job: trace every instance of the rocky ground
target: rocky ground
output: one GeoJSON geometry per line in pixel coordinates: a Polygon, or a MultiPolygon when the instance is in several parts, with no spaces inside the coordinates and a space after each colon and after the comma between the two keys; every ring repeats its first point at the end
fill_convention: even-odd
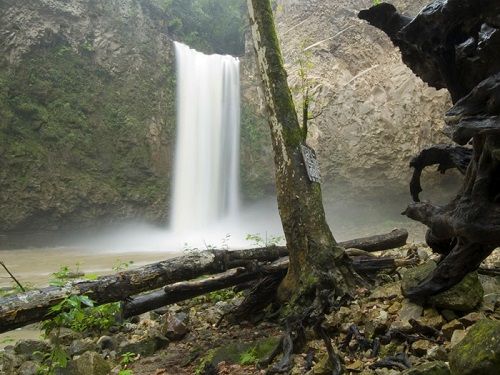
{"type": "MultiPolygon", "coordinates": [[[[427,247],[421,244],[413,244],[382,254],[400,258],[419,257],[420,265],[411,269],[401,268],[371,276],[373,288],[359,290],[358,297],[325,318],[324,326],[344,363],[347,374],[407,374],[498,375],[500,367],[500,277],[475,273],[468,276],[456,287],[435,297],[426,305],[418,305],[405,299],[400,291],[416,282],[435,265],[435,257],[427,247]]],[[[228,322],[220,318],[241,301],[244,296],[227,290],[213,293],[136,318],[99,334],[79,333],[63,328],[58,336],[63,348],[71,357],[66,370],[57,370],[57,374],[91,375],[112,374],[128,375],[133,374],[177,375],[186,374],[264,374],[265,370],[258,368],[257,362],[268,356],[279,342],[282,331],[278,322],[255,316],[255,322],[228,322]]],[[[0,374],[35,374],[44,353],[51,351],[55,339],[54,334],[47,341],[25,340],[8,347],[1,353],[0,374]]],[[[295,355],[291,374],[331,375],[325,345],[310,331],[307,335],[307,342],[301,352],[295,355]]],[[[485,263],[486,268],[500,267],[500,253],[498,249],[485,263]]]]}

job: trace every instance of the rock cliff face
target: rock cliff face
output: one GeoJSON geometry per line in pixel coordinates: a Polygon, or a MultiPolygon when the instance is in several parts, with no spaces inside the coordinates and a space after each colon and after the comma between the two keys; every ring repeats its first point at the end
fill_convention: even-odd
{"type": "MultiPolygon", "coordinates": [[[[170,3],[155,0],[5,0],[0,3],[0,231],[40,229],[90,225],[129,219],[143,219],[153,222],[167,222],[173,149],[175,140],[175,63],[170,35],[180,24],[160,5],[170,3]]],[[[391,188],[405,195],[409,178],[408,160],[420,149],[440,140],[441,114],[449,100],[447,93],[434,90],[419,81],[403,64],[388,38],[356,19],[357,11],[370,5],[370,0],[278,0],[276,10],[278,27],[291,83],[300,107],[301,86],[308,85],[312,95],[311,114],[322,114],[310,122],[309,143],[318,150],[327,198],[348,190],[351,196],[391,188]]],[[[273,190],[273,159],[266,120],[263,116],[252,58],[243,59],[242,158],[242,185],[246,199],[258,198],[273,190]]],[[[414,14],[425,1],[400,0],[399,7],[414,14]]],[[[182,30],[187,36],[191,30],[182,30]]]]}
{"type": "Polygon", "coordinates": [[[147,1],[131,0],[20,0],[5,0],[0,5],[0,230],[53,228],[62,225],[99,224],[106,221],[140,217],[153,221],[165,220],[170,172],[170,155],[173,144],[175,119],[175,82],[172,43],[162,31],[161,10],[147,1]]]}
{"type": "MultiPolygon", "coordinates": [[[[411,174],[408,161],[422,148],[446,140],[439,132],[444,124],[442,116],[443,109],[449,107],[450,100],[447,92],[433,89],[424,84],[402,63],[398,52],[387,37],[356,18],[360,9],[373,5],[371,0],[278,0],[276,9],[278,30],[289,75],[289,82],[294,89],[299,111],[304,80],[309,87],[312,99],[311,108],[312,117],[321,112],[319,117],[310,121],[308,143],[317,150],[324,178],[323,187],[328,198],[332,192],[356,195],[391,191],[407,194],[407,187],[411,174]]],[[[397,2],[398,8],[413,15],[427,2],[402,0],[397,2]]]]}

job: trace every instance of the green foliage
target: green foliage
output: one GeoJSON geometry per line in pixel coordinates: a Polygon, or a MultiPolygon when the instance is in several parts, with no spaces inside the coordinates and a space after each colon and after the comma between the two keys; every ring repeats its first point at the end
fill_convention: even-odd
{"type": "Polygon", "coordinates": [[[267,233],[267,231],[264,239],[259,233],[253,234],[247,234],[246,238],[244,238],[248,241],[251,241],[253,246],[259,247],[263,247],[274,246],[282,244],[285,240],[284,236],[280,235],[272,235],[268,237],[267,233]]]}
{"type": "Polygon", "coordinates": [[[120,364],[122,366],[125,368],[137,360],[137,354],[132,352],[127,352],[121,355],[120,364]]]}
{"type": "Polygon", "coordinates": [[[373,5],[377,5],[381,4],[381,0],[372,0],[373,4],[373,5]]]}
{"type": "Polygon", "coordinates": [[[199,50],[208,53],[240,55],[244,54],[244,31],[247,21],[246,4],[245,0],[153,0],[165,13],[168,31],[174,38],[199,50]]]}
{"type": "Polygon", "coordinates": [[[78,277],[79,273],[79,265],[76,266],[76,270],[71,270],[70,267],[63,265],[65,266],[60,266],[60,270],[52,274],[53,278],[49,281],[49,285],[54,286],[61,286],[65,285],[68,281],[77,277],[78,277]]]}
{"type": "Polygon", "coordinates": [[[51,308],[49,312],[51,315],[55,315],[52,319],[46,320],[41,324],[46,336],[59,327],[66,327],[78,332],[91,331],[101,332],[106,330],[116,324],[116,317],[120,310],[120,303],[114,303],[106,304],[99,306],[94,306],[94,302],[88,297],[83,295],[73,295],[66,298],[56,305],[51,308]]]}
{"type": "Polygon", "coordinates": [[[113,266],[112,269],[116,272],[122,271],[127,269],[132,265],[134,264],[134,261],[130,260],[131,261],[125,261],[125,262],[119,259],[117,259],[117,260],[113,266]]]}
{"type": "Polygon", "coordinates": [[[210,349],[200,361],[198,365],[195,369],[195,375],[200,375],[205,373],[205,368],[210,364],[213,359],[216,352],[216,349],[210,349]]]}
{"type": "MultiPolygon", "coordinates": [[[[20,64],[8,68],[0,67],[0,181],[4,182],[0,191],[0,199],[7,202],[0,215],[0,227],[9,227],[10,223],[22,222],[28,218],[39,219],[46,223],[48,216],[58,223],[74,212],[80,221],[113,212],[112,206],[126,204],[133,207],[146,207],[166,201],[170,184],[167,178],[159,178],[152,169],[152,154],[148,140],[152,117],[163,124],[161,139],[171,139],[175,126],[175,86],[174,65],[145,64],[124,74],[112,74],[95,63],[90,40],[75,50],[64,41],[59,40],[50,45],[33,49],[20,64]],[[52,196],[57,196],[57,207],[45,207],[52,196]]],[[[150,61],[155,49],[150,43],[144,43],[137,51],[145,61],[150,61]]]]}
{"type": "Polygon", "coordinates": [[[239,362],[242,365],[251,365],[255,364],[258,360],[256,350],[256,348],[252,348],[248,350],[241,354],[239,362]]]}
{"type": "MultiPolygon", "coordinates": [[[[11,283],[11,287],[0,290],[0,297],[6,297],[21,293],[23,292],[23,291],[17,283],[12,280],[11,283]]],[[[34,284],[30,283],[23,282],[22,287],[23,285],[24,291],[28,291],[34,288],[34,284]]]]}

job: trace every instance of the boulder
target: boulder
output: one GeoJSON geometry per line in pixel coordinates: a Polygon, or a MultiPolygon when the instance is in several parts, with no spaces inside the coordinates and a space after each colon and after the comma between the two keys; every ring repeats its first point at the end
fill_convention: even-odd
{"type": "Polygon", "coordinates": [[[32,360],[35,354],[35,357],[37,352],[42,353],[47,353],[51,351],[50,345],[46,342],[41,340],[36,340],[28,339],[26,340],[21,340],[17,342],[14,348],[14,352],[18,355],[23,355],[32,360]]]}
{"type": "Polygon", "coordinates": [[[498,375],[500,370],[500,322],[486,319],[484,319],[473,325],[462,340],[452,348],[449,357],[451,371],[453,375],[498,375]]]}
{"type": "Polygon", "coordinates": [[[89,351],[97,351],[98,349],[98,345],[90,338],[84,338],[86,339],[81,339],[73,341],[69,347],[69,353],[71,357],[82,354],[89,351]]]}
{"type": "Polygon", "coordinates": [[[80,356],[70,361],[67,368],[67,373],[73,375],[105,375],[109,374],[111,370],[111,366],[108,362],[104,360],[102,356],[95,352],[86,352],[80,356]]]}
{"type": "Polygon", "coordinates": [[[33,361],[27,361],[22,364],[18,370],[18,374],[21,375],[36,375],[38,370],[39,364],[33,361]]]}
{"type": "Polygon", "coordinates": [[[160,332],[169,339],[173,341],[177,340],[181,340],[189,331],[187,326],[188,320],[188,315],[184,313],[177,313],[175,314],[171,313],[166,316],[165,322],[160,332]]]}
{"type": "MultiPolygon", "coordinates": [[[[484,292],[483,288],[479,279],[476,271],[467,275],[457,284],[448,290],[428,298],[426,302],[439,309],[446,309],[456,311],[467,312],[471,311],[480,304],[483,298],[484,292]]],[[[418,285],[423,280],[437,267],[436,262],[431,260],[421,265],[407,270],[403,275],[401,287],[403,294],[407,294],[408,290],[418,285]]]]}
{"type": "Polygon", "coordinates": [[[439,361],[435,361],[431,362],[427,362],[404,371],[401,375],[450,375],[450,370],[445,362],[439,361]]]}

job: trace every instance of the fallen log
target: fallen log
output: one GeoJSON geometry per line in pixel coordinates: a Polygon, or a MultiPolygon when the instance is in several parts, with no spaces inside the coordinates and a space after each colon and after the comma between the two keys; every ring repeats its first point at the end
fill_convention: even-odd
{"type": "MultiPolygon", "coordinates": [[[[163,290],[156,291],[131,298],[122,303],[122,314],[123,318],[128,318],[132,316],[138,315],[172,304],[196,297],[204,294],[238,285],[246,285],[238,290],[242,290],[247,289],[254,286],[255,282],[260,278],[267,276],[272,276],[279,273],[284,273],[288,267],[288,257],[284,257],[268,265],[261,266],[251,271],[241,268],[230,270],[224,273],[200,280],[181,282],[166,286],[163,290]]],[[[403,266],[416,265],[419,259],[396,259],[389,257],[383,257],[351,256],[352,265],[355,271],[359,273],[373,273],[384,270],[394,270],[399,267],[403,266]]]]}
{"type": "MultiPolygon", "coordinates": [[[[62,287],[49,287],[12,296],[0,298],[0,333],[4,332],[49,318],[49,309],[70,295],[87,295],[98,305],[107,303],[123,301],[132,296],[160,288],[177,282],[191,280],[201,276],[221,273],[235,268],[242,267],[248,268],[257,262],[271,262],[287,255],[286,247],[270,246],[272,247],[231,251],[223,250],[210,250],[194,253],[110,275],[100,277],[96,280],[90,281],[78,281],[70,283],[62,287]]],[[[409,233],[405,230],[399,229],[387,234],[368,237],[340,243],[342,247],[356,248],[368,251],[377,251],[405,245],[409,233]]]]}
{"type": "Polygon", "coordinates": [[[287,254],[285,248],[273,247],[255,249],[231,251],[221,250],[209,250],[170,259],[135,269],[119,272],[115,274],[100,277],[96,280],[71,282],[62,287],[49,287],[3,298],[0,298],[0,333],[43,320],[49,317],[49,309],[70,295],[88,295],[97,305],[122,301],[133,295],[160,288],[166,285],[181,281],[193,279],[203,275],[220,273],[233,268],[245,266],[257,261],[273,261],[287,254]]]}
{"type": "Polygon", "coordinates": [[[389,233],[365,237],[339,243],[340,246],[346,249],[353,248],[363,250],[368,252],[372,252],[386,250],[395,248],[400,247],[405,245],[408,237],[408,231],[404,229],[395,229],[389,233]]]}
{"type": "Polygon", "coordinates": [[[288,257],[284,257],[270,264],[251,270],[240,268],[230,270],[221,274],[211,276],[206,279],[180,282],[166,286],[164,289],[137,296],[127,300],[122,303],[122,314],[123,318],[128,318],[132,316],[138,315],[172,304],[189,299],[215,291],[246,283],[267,274],[272,274],[281,272],[284,275],[288,267],[288,257]]]}

